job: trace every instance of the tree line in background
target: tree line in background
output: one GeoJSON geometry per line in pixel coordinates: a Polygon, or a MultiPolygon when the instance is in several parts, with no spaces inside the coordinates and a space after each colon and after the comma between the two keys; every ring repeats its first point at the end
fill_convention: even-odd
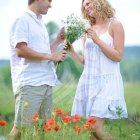
{"type": "Polygon", "coordinates": [[[123,78],[124,81],[129,82],[140,82],[140,46],[128,46],[130,47],[125,47],[124,56],[124,57],[121,63],[121,71],[123,78]]]}

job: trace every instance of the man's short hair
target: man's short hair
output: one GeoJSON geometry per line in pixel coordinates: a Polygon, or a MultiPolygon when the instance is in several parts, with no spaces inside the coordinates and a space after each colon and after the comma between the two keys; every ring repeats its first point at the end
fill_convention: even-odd
{"type": "Polygon", "coordinates": [[[30,5],[36,0],[28,0],[28,5],[30,5]]]}

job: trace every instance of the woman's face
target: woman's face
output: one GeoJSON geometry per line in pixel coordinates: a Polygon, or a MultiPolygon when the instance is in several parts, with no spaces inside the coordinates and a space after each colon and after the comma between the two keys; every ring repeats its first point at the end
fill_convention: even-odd
{"type": "Polygon", "coordinates": [[[94,11],[93,5],[90,0],[84,0],[83,5],[84,10],[86,14],[87,15],[91,17],[93,17],[94,13],[95,15],[95,9],[94,11]]]}

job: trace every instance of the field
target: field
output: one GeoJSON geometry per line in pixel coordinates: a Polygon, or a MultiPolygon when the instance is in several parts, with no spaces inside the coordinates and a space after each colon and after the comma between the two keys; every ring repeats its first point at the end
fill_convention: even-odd
{"type": "MultiPolygon", "coordinates": [[[[124,84],[125,88],[125,97],[128,110],[129,118],[126,120],[113,121],[113,122],[108,120],[108,121],[105,122],[105,128],[104,126],[105,133],[110,132],[114,138],[114,140],[140,140],[140,108],[139,110],[140,104],[139,100],[140,98],[140,83],[126,83],[124,84]]],[[[60,108],[65,112],[69,114],[71,109],[72,103],[74,96],[76,88],[77,83],[75,82],[68,82],[70,83],[60,85],[60,86],[55,87],[53,92],[54,94],[54,108],[60,107],[58,108],[60,108]]],[[[3,131],[3,135],[7,135],[11,128],[12,124],[11,120],[13,119],[14,111],[14,99],[11,89],[5,87],[7,86],[4,85],[0,85],[1,86],[0,97],[0,115],[4,117],[8,120],[9,120],[4,132],[3,131]]],[[[83,134],[83,135],[76,139],[70,139],[73,140],[86,140],[88,135],[89,134],[83,134]]],[[[0,129],[0,134],[2,133],[2,129],[0,129]]],[[[65,140],[67,140],[66,137],[65,140]]]]}

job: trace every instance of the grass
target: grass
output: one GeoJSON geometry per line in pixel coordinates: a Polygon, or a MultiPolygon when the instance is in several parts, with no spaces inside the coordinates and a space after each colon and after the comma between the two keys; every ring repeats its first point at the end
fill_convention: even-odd
{"type": "MultiPolygon", "coordinates": [[[[139,100],[140,98],[140,83],[126,83],[124,84],[125,90],[125,96],[129,117],[127,120],[113,121],[106,121],[104,127],[105,133],[110,132],[114,138],[114,140],[140,140],[140,108],[139,110],[140,104],[139,100]]],[[[58,107],[62,109],[65,112],[69,114],[70,112],[74,96],[77,84],[76,82],[68,82],[68,83],[60,85],[54,88],[54,92],[53,90],[54,96],[54,108],[58,107]]],[[[14,114],[14,99],[12,91],[4,85],[0,85],[0,90],[1,88],[0,95],[0,115],[1,113],[4,117],[5,116],[9,114],[14,114]]],[[[0,135],[4,130],[3,135],[7,135],[9,132],[13,124],[12,122],[9,122],[5,129],[6,130],[1,129],[0,127],[0,135]]],[[[86,140],[89,135],[90,134],[86,133],[81,136],[80,136],[76,139],[76,136],[72,139],[71,140],[83,140],[81,139],[86,140]]],[[[73,135],[73,133],[70,133],[70,135],[73,135]]],[[[52,139],[47,139],[50,140],[52,139]]]]}
{"type": "MultiPolygon", "coordinates": [[[[75,81],[73,82],[69,82],[65,84],[60,85],[55,87],[53,92],[54,94],[54,107],[61,107],[64,111],[69,112],[70,112],[76,88],[77,83],[75,81]]],[[[134,115],[140,116],[140,108],[139,110],[140,104],[139,100],[140,98],[140,83],[126,83],[124,84],[125,90],[125,97],[128,110],[128,113],[133,116],[134,115]]],[[[11,89],[7,88],[6,85],[2,85],[1,83],[0,87],[1,91],[0,92],[0,114],[5,115],[3,116],[10,114],[14,114],[14,96],[11,89]]]]}
{"type": "Polygon", "coordinates": [[[108,132],[113,136],[113,140],[140,140],[140,125],[137,121],[137,123],[133,123],[128,120],[119,120],[115,121],[106,121],[104,128],[105,133],[106,132],[108,132]]]}
{"type": "Polygon", "coordinates": [[[9,89],[5,84],[4,86],[1,82],[0,87],[0,115],[6,116],[10,114],[14,114],[14,96],[11,89],[9,89]]]}
{"type": "Polygon", "coordinates": [[[54,90],[54,107],[56,108],[58,107],[63,108],[61,109],[65,111],[63,112],[70,112],[74,96],[76,88],[76,83],[72,82],[68,82],[68,83],[63,85],[63,84],[59,86],[57,86],[54,90]]]}
{"type": "Polygon", "coordinates": [[[125,94],[126,92],[125,97],[128,111],[130,115],[134,115],[134,116],[136,115],[140,117],[140,108],[139,110],[140,104],[140,100],[139,102],[140,96],[140,83],[134,83],[136,84],[132,83],[127,83],[124,85],[125,89],[125,94]]]}

